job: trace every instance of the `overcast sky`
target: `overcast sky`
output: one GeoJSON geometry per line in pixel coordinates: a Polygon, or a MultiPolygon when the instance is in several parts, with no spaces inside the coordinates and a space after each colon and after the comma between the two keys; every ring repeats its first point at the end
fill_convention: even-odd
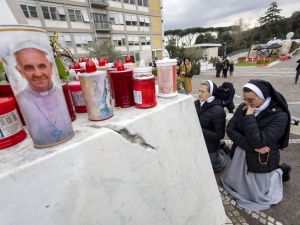
{"type": "MultiPolygon", "coordinates": [[[[229,26],[235,24],[238,19],[242,18],[247,22],[251,22],[251,27],[254,27],[260,17],[265,15],[265,13],[273,1],[251,0],[249,1],[237,0],[169,0],[163,0],[163,8],[164,30],[183,29],[193,27],[214,27],[229,26]]],[[[277,0],[278,9],[282,9],[280,16],[289,17],[296,11],[300,11],[300,0],[277,0]]]]}

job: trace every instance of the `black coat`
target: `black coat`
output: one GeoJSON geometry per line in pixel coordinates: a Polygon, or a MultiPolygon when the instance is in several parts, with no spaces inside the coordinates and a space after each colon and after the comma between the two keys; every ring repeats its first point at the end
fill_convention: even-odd
{"type": "MultiPolygon", "coordinates": [[[[298,72],[299,70],[300,72],[300,61],[295,70],[298,72]]],[[[297,63],[299,61],[298,59],[297,63]]]]}
{"type": "Polygon", "coordinates": [[[230,83],[231,85],[228,92],[225,92],[224,89],[223,85],[222,85],[218,87],[218,91],[224,103],[224,105],[225,107],[231,105],[229,104],[233,103],[234,96],[235,94],[235,90],[232,84],[233,83],[230,83]]]}
{"type": "MultiPolygon", "coordinates": [[[[258,173],[268,173],[278,168],[280,159],[279,147],[278,140],[284,135],[288,120],[288,114],[284,111],[280,105],[275,102],[271,101],[268,107],[264,110],[256,117],[253,115],[246,115],[246,110],[241,110],[245,104],[244,102],[239,106],[234,115],[227,125],[226,131],[228,136],[233,142],[231,156],[232,158],[235,148],[238,146],[246,151],[246,161],[249,172],[258,173]],[[255,152],[255,150],[267,146],[270,148],[270,156],[267,165],[261,164],[259,161],[259,153],[255,152]]],[[[260,154],[261,162],[265,162],[267,154],[260,154]]]]}
{"type": "Polygon", "coordinates": [[[209,153],[215,152],[219,150],[220,142],[220,140],[224,138],[225,134],[226,113],[225,112],[219,99],[216,99],[209,103],[205,102],[201,108],[201,106],[199,99],[194,102],[201,127],[208,151],[209,153]]]}
{"type": "Polygon", "coordinates": [[[218,61],[216,64],[215,68],[217,69],[215,70],[222,70],[223,68],[223,66],[222,62],[218,61]]]}

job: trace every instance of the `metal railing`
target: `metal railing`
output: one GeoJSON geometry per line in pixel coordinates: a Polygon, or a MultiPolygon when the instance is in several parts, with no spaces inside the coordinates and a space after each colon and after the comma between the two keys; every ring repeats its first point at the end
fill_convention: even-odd
{"type": "Polygon", "coordinates": [[[108,5],[108,0],[91,0],[91,3],[96,3],[108,5]]]}
{"type": "Polygon", "coordinates": [[[111,30],[112,28],[111,24],[109,23],[95,23],[95,29],[98,30],[111,30]]]}

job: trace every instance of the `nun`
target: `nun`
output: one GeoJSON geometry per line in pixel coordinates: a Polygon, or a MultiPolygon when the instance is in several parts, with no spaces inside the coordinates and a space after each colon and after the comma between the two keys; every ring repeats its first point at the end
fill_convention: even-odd
{"type": "Polygon", "coordinates": [[[224,138],[225,134],[226,113],[223,108],[222,101],[218,92],[217,86],[210,80],[205,80],[200,83],[199,92],[199,99],[194,102],[198,117],[202,130],[205,141],[211,162],[214,172],[221,171],[225,167],[228,160],[228,152],[226,152],[222,149],[220,149],[220,141],[224,138]]]}
{"type": "Polygon", "coordinates": [[[283,186],[282,182],[288,181],[290,178],[291,167],[284,163],[280,166],[280,154],[279,150],[288,147],[290,128],[290,115],[287,103],[285,99],[280,93],[275,90],[269,82],[262,80],[251,80],[243,86],[243,97],[244,103],[240,104],[227,126],[226,131],[229,138],[234,142],[230,154],[232,160],[228,169],[220,179],[226,191],[236,199],[238,205],[243,208],[254,211],[269,209],[271,205],[279,203],[283,197],[283,186]]]}

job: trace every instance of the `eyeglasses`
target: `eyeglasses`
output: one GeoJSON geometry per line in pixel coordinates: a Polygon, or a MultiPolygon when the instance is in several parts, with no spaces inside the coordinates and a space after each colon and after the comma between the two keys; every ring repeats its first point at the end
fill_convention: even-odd
{"type": "Polygon", "coordinates": [[[256,96],[254,99],[244,98],[242,95],[241,98],[242,100],[251,104],[258,98],[256,96]]]}

